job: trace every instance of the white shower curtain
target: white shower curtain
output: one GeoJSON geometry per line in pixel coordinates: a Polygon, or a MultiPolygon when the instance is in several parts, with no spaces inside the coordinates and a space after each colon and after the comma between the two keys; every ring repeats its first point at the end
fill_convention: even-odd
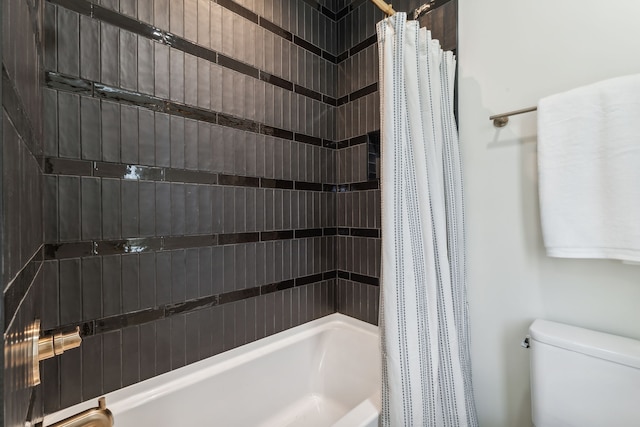
{"type": "Polygon", "coordinates": [[[416,21],[407,22],[405,13],[397,13],[377,24],[380,56],[382,159],[381,178],[382,204],[382,281],[380,318],[383,370],[381,425],[393,427],[432,426],[478,426],[472,392],[467,317],[462,184],[457,132],[453,109],[455,58],[451,52],[443,52],[438,41],[432,39],[429,31],[420,28],[416,21]]]}

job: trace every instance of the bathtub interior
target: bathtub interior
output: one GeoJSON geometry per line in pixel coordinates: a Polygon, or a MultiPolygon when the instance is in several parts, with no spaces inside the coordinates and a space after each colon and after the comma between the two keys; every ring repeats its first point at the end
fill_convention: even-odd
{"type": "MultiPolygon", "coordinates": [[[[357,426],[376,425],[379,408],[380,368],[377,328],[337,313],[320,319],[126,388],[107,395],[107,404],[114,414],[116,425],[122,427],[146,425],[163,426],[202,425],[281,427],[357,426]]],[[[65,413],[49,418],[50,423],[64,418],[65,413]]]]}

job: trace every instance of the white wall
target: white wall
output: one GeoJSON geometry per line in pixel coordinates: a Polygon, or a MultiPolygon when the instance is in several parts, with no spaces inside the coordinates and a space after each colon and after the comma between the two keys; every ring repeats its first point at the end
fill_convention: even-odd
{"type": "Polygon", "coordinates": [[[467,214],[469,238],[469,290],[475,394],[481,425],[488,427],[511,427],[530,426],[528,351],[519,346],[533,318],[545,318],[640,339],[640,266],[625,265],[617,261],[556,259],[545,257],[540,230],[536,180],[536,113],[513,117],[507,127],[497,130],[488,119],[489,115],[536,105],[539,98],[610,77],[640,72],[640,2],[633,0],[615,0],[607,2],[576,0],[551,1],[495,0],[459,0],[459,97],[460,131],[465,167],[467,214]]]}

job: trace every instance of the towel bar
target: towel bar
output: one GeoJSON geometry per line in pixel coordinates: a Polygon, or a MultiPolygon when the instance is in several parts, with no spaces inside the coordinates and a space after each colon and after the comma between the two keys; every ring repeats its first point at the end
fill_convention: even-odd
{"type": "Polygon", "coordinates": [[[510,116],[531,112],[536,111],[538,107],[530,107],[524,109],[516,110],[496,115],[490,116],[489,119],[492,120],[495,127],[504,127],[508,122],[510,116]]]}

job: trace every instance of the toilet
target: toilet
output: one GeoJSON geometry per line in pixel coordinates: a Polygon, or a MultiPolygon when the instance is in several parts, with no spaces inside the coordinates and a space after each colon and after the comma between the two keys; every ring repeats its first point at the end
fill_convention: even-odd
{"type": "Polygon", "coordinates": [[[529,339],[531,371],[532,419],[535,427],[640,427],[640,341],[544,320],[535,320],[531,326],[529,339]]]}

